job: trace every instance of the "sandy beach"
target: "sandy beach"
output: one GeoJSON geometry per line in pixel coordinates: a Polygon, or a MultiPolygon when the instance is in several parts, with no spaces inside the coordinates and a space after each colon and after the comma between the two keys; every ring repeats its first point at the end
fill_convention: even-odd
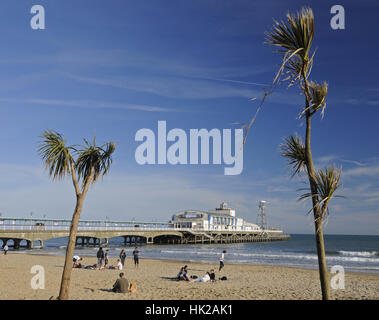
{"type": "MultiPolygon", "coordinates": [[[[196,300],[219,299],[247,300],[274,299],[320,299],[321,296],[317,271],[292,268],[265,266],[237,265],[226,264],[221,275],[227,276],[228,281],[217,281],[213,283],[196,283],[180,282],[172,280],[182,265],[189,264],[189,274],[202,276],[212,268],[217,269],[217,265],[211,264],[188,263],[179,261],[141,259],[139,269],[135,269],[130,256],[125,263],[124,272],[128,280],[136,282],[138,289],[136,293],[118,294],[109,291],[119,274],[119,270],[96,270],[76,269],[72,270],[72,277],[70,289],[70,299],[93,299],[164,300],[177,299],[196,300]]],[[[0,256],[0,299],[43,299],[57,298],[61,275],[63,269],[64,257],[56,256],[37,255],[8,253],[0,256]],[[33,265],[40,265],[44,267],[45,273],[45,289],[35,290],[31,289],[31,279],[35,274],[30,273],[33,265]]],[[[373,274],[345,273],[345,290],[331,290],[332,299],[379,299],[379,275],[373,274]]],[[[90,265],[96,263],[96,259],[92,257],[84,257],[83,265],[90,265]]],[[[116,265],[116,259],[110,259],[110,265],[116,265]]],[[[220,274],[216,272],[217,279],[220,274]]]]}

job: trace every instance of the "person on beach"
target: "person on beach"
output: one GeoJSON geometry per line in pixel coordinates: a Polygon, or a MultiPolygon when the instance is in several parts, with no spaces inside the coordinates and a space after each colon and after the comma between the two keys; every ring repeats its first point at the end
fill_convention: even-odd
{"type": "Polygon", "coordinates": [[[127,293],[129,290],[129,284],[128,280],[124,277],[124,273],[120,273],[119,276],[119,277],[114,284],[113,287],[112,291],[118,293],[127,293]]]}
{"type": "Polygon", "coordinates": [[[104,255],[104,260],[105,264],[104,262],[104,267],[106,268],[108,267],[109,259],[109,249],[107,249],[104,255]]]}
{"type": "Polygon", "coordinates": [[[183,269],[182,267],[177,276],[177,280],[180,281],[185,281],[185,279],[183,273],[183,269]]]}
{"type": "Polygon", "coordinates": [[[8,251],[8,247],[6,243],[4,247],[3,246],[4,255],[6,255],[8,251]]]}
{"type": "Polygon", "coordinates": [[[104,252],[102,248],[101,246],[97,252],[98,264],[98,268],[101,269],[103,260],[104,260],[104,252]]]}
{"type": "Polygon", "coordinates": [[[184,268],[182,267],[181,267],[177,275],[178,281],[180,278],[180,277],[183,273],[184,268]]]}
{"type": "Polygon", "coordinates": [[[123,265],[120,259],[118,259],[117,262],[117,268],[118,270],[122,270],[123,269],[123,265]]]}
{"type": "Polygon", "coordinates": [[[124,267],[124,265],[126,258],[126,252],[123,248],[119,256],[122,264],[124,267]]]}
{"type": "Polygon", "coordinates": [[[180,281],[190,281],[190,279],[188,275],[187,268],[187,266],[183,267],[182,266],[177,276],[177,280],[180,281]]]}
{"type": "Polygon", "coordinates": [[[83,260],[82,258],[77,255],[74,255],[73,258],[73,268],[81,268],[82,266],[83,265],[79,262],[83,260]]]}
{"type": "Polygon", "coordinates": [[[221,253],[220,261],[219,272],[221,272],[221,271],[224,266],[224,262],[226,251],[227,250],[223,250],[222,255],[221,253]]]}
{"type": "Polygon", "coordinates": [[[190,282],[206,282],[210,281],[210,273],[208,272],[202,277],[200,277],[196,279],[191,279],[190,282]]]}
{"type": "Polygon", "coordinates": [[[210,276],[210,280],[211,282],[215,282],[216,281],[215,277],[216,278],[215,274],[214,269],[211,269],[209,274],[210,276]]]}
{"type": "Polygon", "coordinates": [[[188,266],[186,265],[183,267],[181,267],[178,273],[177,278],[179,278],[180,274],[183,274],[184,276],[187,275],[188,272],[187,269],[188,266]]]}
{"type": "Polygon", "coordinates": [[[132,254],[133,254],[135,268],[138,268],[139,266],[139,260],[140,250],[139,252],[138,247],[136,247],[132,254]]]}

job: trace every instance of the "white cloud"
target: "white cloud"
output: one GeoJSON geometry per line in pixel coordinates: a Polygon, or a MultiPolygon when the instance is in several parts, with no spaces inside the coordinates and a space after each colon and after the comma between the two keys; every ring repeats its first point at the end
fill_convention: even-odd
{"type": "MultiPolygon", "coordinates": [[[[220,175],[172,171],[166,168],[154,173],[147,173],[155,170],[136,170],[125,172],[112,171],[89,190],[84,206],[82,215],[82,219],[103,219],[107,216],[115,220],[130,220],[134,218],[138,221],[168,221],[175,212],[186,209],[208,210],[219,205],[220,201],[226,201],[237,210],[237,215],[255,223],[258,211],[257,202],[263,199],[269,201],[267,212],[269,225],[282,227],[286,232],[297,233],[313,233],[312,215],[306,215],[312,204],[308,201],[298,202],[296,191],[299,183],[284,176],[259,179],[252,177],[235,177],[231,178],[220,175]]],[[[3,216],[28,217],[31,210],[37,218],[45,214],[49,218],[71,218],[75,203],[74,191],[70,179],[52,182],[42,167],[0,164],[0,173],[2,177],[0,185],[0,211],[3,216]]],[[[366,216],[366,211],[370,213],[375,204],[372,199],[377,199],[378,194],[375,186],[365,185],[355,186],[340,193],[348,196],[353,193],[354,199],[333,201],[330,208],[332,216],[325,230],[329,233],[344,233],[353,231],[358,215],[364,220],[371,220],[370,224],[361,223],[354,233],[376,233],[379,221],[366,216]],[[368,200],[367,207],[361,205],[363,200],[368,200]],[[357,190],[361,190],[362,194],[357,194],[357,190]]]]}
{"type": "Polygon", "coordinates": [[[105,101],[83,100],[64,100],[54,99],[32,98],[26,99],[4,98],[0,98],[0,102],[9,103],[27,104],[46,105],[52,106],[71,107],[85,108],[106,109],[124,109],[141,111],[150,112],[178,112],[178,109],[172,109],[158,106],[142,105],[121,103],[105,101]]]}
{"type": "Polygon", "coordinates": [[[369,176],[371,177],[379,175],[379,165],[371,165],[373,166],[369,166],[356,168],[345,170],[343,173],[343,177],[356,177],[369,176]]]}

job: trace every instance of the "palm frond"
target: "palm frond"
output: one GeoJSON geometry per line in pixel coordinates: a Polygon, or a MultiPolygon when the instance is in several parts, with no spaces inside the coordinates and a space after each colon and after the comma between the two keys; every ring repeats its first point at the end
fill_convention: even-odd
{"type": "Polygon", "coordinates": [[[116,148],[116,144],[112,142],[107,143],[101,147],[102,152],[101,165],[102,175],[104,175],[108,172],[109,168],[112,163],[112,155],[116,148]]]}
{"type": "Polygon", "coordinates": [[[286,22],[283,21],[279,22],[274,20],[275,24],[270,32],[266,32],[266,43],[279,47],[279,51],[283,53],[283,57],[282,64],[274,80],[274,83],[281,75],[286,67],[287,70],[287,76],[286,80],[291,80],[290,85],[300,78],[301,74],[309,75],[313,59],[314,53],[311,55],[311,46],[314,36],[314,17],[312,9],[308,8],[303,8],[295,14],[288,13],[286,22]]]}
{"type": "Polygon", "coordinates": [[[311,81],[309,84],[310,102],[310,104],[308,108],[304,108],[300,114],[299,114],[298,118],[303,118],[306,113],[307,110],[309,110],[311,116],[321,109],[321,115],[323,118],[326,106],[326,97],[328,93],[328,83],[324,81],[321,85],[315,82],[311,81]]]}
{"type": "MultiPolygon", "coordinates": [[[[334,194],[342,185],[340,181],[342,170],[341,168],[336,168],[330,167],[323,170],[321,168],[317,173],[315,177],[317,188],[317,193],[313,194],[310,192],[304,194],[299,197],[299,200],[303,200],[311,198],[317,195],[318,199],[317,204],[314,206],[320,208],[320,216],[315,218],[324,219],[328,213],[329,214],[328,204],[332,198],[344,198],[343,196],[334,194]]],[[[309,213],[313,211],[313,207],[309,212],[309,213]]]]}
{"type": "Polygon", "coordinates": [[[71,147],[66,147],[66,141],[61,134],[51,130],[48,130],[42,133],[42,141],[38,150],[39,153],[42,159],[45,163],[46,168],[49,170],[49,175],[53,177],[53,180],[57,179],[61,179],[70,174],[71,170],[71,166],[72,156],[70,152],[71,147]]]}
{"type": "Polygon", "coordinates": [[[300,173],[305,170],[306,166],[306,160],[305,147],[301,138],[301,137],[296,134],[291,136],[284,139],[284,143],[280,144],[280,152],[283,157],[287,158],[289,165],[293,171],[293,176],[300,173]]]}
{"type": "Polygon", "coordinates": [[[100,176],[103,176],[107,173],[112,162],[112,155],[115,149],[115,144],[111,142],[106,144],[100,148],[95,145],[95,138],[92,145],[86,140],[84,140],[86,145],[77,150],[78,156],[76,163],[76,171],[77,171],[79,180],[83,180],[84,185],[91,176],[92,183],[95,183],[100,176]]]}

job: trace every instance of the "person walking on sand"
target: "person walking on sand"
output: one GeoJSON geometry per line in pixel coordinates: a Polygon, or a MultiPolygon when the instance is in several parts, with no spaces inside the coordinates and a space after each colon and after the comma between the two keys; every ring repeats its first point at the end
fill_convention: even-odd
{"type": "Polygon", "coordinates": [[[140,250],[139,252],[138,247],[136,247],[132,254],[133,254],[135,268],[138,268],[139,266],[139,260],[140,250]]]}
{"type": "Polygon", "coordinates": [[[98,265],[99,270],[102,266],[102,263],[104,259],[104,252],[101,246],[97,252],[98,264],[98,265]]]}
{"type": "Polygon", "coordinates": [[[3,246],[4,255],[6,255],[8,250],[8,247],[6,243],[4,247],[3,246]]]}
{"type": "Polygon", "coordinates": [[[119,256],[122,264],[124,266],[126,258],[126,252],[123,248],[119,256]]]}
{"type": "Polygon", "coordinates": [[[221,271],[224,266],[224,262],[226,251],[227,250],[223,250],[221,255],[220,260],[219,272],[221,272],[221,271]]]}

